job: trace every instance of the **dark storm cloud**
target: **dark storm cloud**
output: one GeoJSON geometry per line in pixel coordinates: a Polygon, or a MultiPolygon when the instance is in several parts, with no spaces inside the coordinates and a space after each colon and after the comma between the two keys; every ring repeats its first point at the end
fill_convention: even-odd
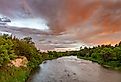
{"type": "MultiPolygon", "coordinates": [[[[80,0],[60,0],[28,0],[30,6],[35,13],[36,14],[39,16],[42,16],[46,18],[49,22],[49,24],[54,33],[59,33],[64,31],[64,32],[69,30],[81,28],[83,31],[84,29],[85,31],[87,24],[89,28],[87,29],[90,29],[90,27],[93,27],[94,31],[92,30],[90,31],[88,30],[89,35],[91,35],[103,33],[107,34],[108,33],[120,32],[121,28],[121,0],[80,0]],[[91,22],[90,24],[87,22],[91,22]],[[76,26],[79,25],[81,26],[76,26]]],[[[79,36],[87,38],[85,37],[87,36],[79,36]]]]}

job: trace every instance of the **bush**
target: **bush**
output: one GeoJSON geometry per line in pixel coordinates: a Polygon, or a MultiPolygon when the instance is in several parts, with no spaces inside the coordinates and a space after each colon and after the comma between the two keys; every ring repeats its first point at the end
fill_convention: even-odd
{"type": "Polygon", "coordinates": [[[16,56],[14,52],[13,45],[14,45],[11,39],[5,38],[9,36],[4,37],[6,36],[0,36],[0,66],[2,66],[9,62],[10,60],[15,58],[16,56]]]}

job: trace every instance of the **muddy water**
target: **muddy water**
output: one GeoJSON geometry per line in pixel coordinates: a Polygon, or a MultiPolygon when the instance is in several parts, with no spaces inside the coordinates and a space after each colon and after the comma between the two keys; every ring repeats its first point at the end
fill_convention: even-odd
{"type": "Polygon", "coordinates": [[[53,60],[49,60],[40,65],[40,69],[36,71],[36,73],[30,78],[29,78],[28,82],[121,82],[121,72],[111,70],[107,69],[106,69],[102,67],[96,63],[93,63],[90,61],[79,59],[77,57],[71,56],[69,57],[64,57],[53,60]]]}

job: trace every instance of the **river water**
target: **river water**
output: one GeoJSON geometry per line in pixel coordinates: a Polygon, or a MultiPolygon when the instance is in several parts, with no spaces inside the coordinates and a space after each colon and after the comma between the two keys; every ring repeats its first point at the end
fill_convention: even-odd
{"type": "Polygon", "coordinates": [[[57,59],[51,60],[49,60],[40,65],[40,69],[39,69],[35,72],[36,73],[32,75],[27,82],[121,82],[121,72],[116,71],[107,69],[102,67],[96,63],[93,63],[93,62],[81,59],[78,59],[78,58],[74,56],[69,56],[71,57],[62,57],[57,59]]]}

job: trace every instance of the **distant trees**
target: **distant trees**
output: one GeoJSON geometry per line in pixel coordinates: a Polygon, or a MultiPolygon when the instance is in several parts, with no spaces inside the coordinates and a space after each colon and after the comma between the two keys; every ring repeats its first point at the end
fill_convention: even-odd
{"type": "Polygon", "coordinates": [[[107,64],[111,66],[120,66],[121,68],[121,41],[120,43],[115,45],[116,46],[111,46],[110,44],[108,45],[98,45],[97,47],[89,48],[82,48],[84,49],[80,48],[80,52],[79,50],[77,56],[83,58],[89,59],[97,62],[103,64],[107,64]]]}

